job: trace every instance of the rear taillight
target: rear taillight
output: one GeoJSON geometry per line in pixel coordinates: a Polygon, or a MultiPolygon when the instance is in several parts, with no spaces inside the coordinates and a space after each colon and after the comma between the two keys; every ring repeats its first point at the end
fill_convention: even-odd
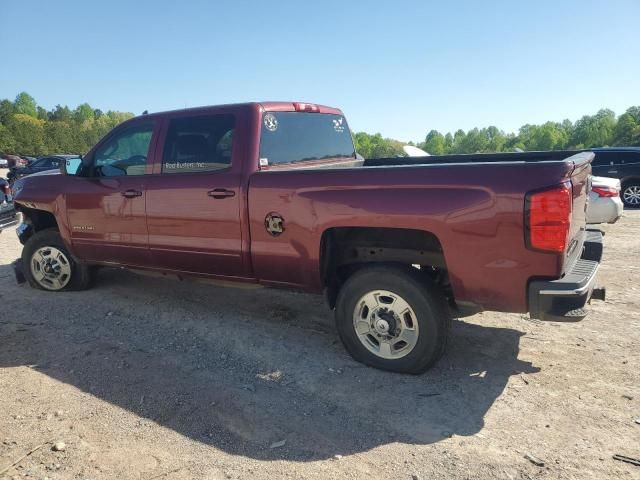
{"type": "Polygon", "coordinates": [[[567,247],[572,211],[572,192],[570,183],[566,182],[559,186],[542,191],[532,192],[527,195],[527,214],[528,246],[533,249],[558,253],[563,253],[567,247]]]}
{"type": "Polygon", "coordinates": [[[619,193],[617,189],[613,187],[605,186],[593,186],[592,191],[597,194],[601,197],[615,197],[619,196],[619,193]]]}

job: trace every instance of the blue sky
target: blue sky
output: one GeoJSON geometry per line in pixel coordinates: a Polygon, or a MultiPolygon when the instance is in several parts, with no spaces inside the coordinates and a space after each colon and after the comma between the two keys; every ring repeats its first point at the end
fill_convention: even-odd
{"type": "Polygon", "coordinates": [[[258,100],[301,100],[342,107],[352,128],[405,140],[421,140],[432,127],[443,132],[492,125],[513,132],[523,124],[577,118],[606,106],[619,114],[632,105],[640,105],[640,0],[474,1],[276,1],[172,1],[0,0],[0,98],[14,98],[19,91],[27,91],[48,109],[59,103],[74,107],[85,101],[97,108],[142,112],[211,104],[258,100]]]}

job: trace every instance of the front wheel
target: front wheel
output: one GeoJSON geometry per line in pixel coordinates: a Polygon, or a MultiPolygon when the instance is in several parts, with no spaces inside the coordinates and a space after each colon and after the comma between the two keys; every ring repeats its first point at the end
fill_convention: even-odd
{"type": "Polygon", "coordinates": [[[625,207],[632,208],[640,208],[640,182],[636,182],[632,183],[626,183],[622,188],[622,199],[625,207]]]}
{"type": "Polygon", "coordinates": [[[56,229],[47,229],[35,233],[25,244],[22,254],[22,265],[25,276],[31,286],[35,288],[51,291],[79,290],[88,288],[90,284],[90,271],[88,266],[78,262],[69,254],[59,233],[56,229]]]}
{"type": "Polygon", "coordinates": [[[450,321],[450,317],[444,296],[434,284],[421,276],[420,271],[410,268],[383,265],[366,267],[353,274],[345,283],[338,296],[335,313],[338,333],[348,352],[358,361],[377,368],[402,373],[421,373],[435,364],[445,351],[450,321]]]}

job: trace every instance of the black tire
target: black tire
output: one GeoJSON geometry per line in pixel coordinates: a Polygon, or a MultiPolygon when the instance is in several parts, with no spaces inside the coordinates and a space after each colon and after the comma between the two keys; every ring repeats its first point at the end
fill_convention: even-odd
{"type": "Polygon", "coordinates": [[[81,290],[89,288],[91,283],[91,277],[90,268],[73,257],[68,251],[57,229],[53,229],[40,230],[30,237],[25,244],[21,255],[23,273],[31,287],[54,292],[60,291],[81,290]],[[59,289],[47,288],[40,284],[36,279],[32,271],[31,262],[33,256],[37,251],[44,247],[52,247],[58,250],[64,254],[70,267],[70,278],[64,287],[59,289]]]}
{"type": "Polygon", "coordinates": [[[395,372],[415,374],[422,373],[434,365],[445,352],[451,320],[445,297],[439,288],[416,269],[410,267],[383,265],[375,265],[362,268],[349,277],[339,292],[336,304],[335,314],[337,330],[345,347],[355,360],[376,368],[395,372]],[[418,339],[411,351],[403,357],[395,359],[382,358],[369,350],[359,338],[354,325],[354,314],[357,304],[367,293],[376,290],[386,290],[402,297],[415,313],[419,327],[418,339]]]}
{"type": "Polygon", "coordinates": [[[640,181],[631,181],[626,183],[622,187],[620,195],[623,202],[625,208],[636,209],[640,208],[640,202],[636,203],[631,203],[629,197],[632,188],[636,193],[640,191],[640,181]]]}

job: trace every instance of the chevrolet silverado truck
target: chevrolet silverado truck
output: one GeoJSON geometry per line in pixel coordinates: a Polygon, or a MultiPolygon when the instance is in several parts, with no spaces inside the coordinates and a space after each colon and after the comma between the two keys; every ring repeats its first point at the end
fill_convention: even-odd
{"type": "Polygon", "coordinates": [[[252,284],[324,294],[330,308],[334,310],[338,334],[352,357],[368,365],[397,372],[420,373],[433,365],[444,352],[451,319],[486,310],[527,313],[544,320],[578,320],[585,316],[585,303],[605,295],[595,284],[603,246],[602,233],[586,229],[585,214],[593,153],[530,160],[521,154],[464,156],[456,158],[427,157],[431,163],[396,165],[392,159],[363,160],[356,152],[348,125],[341,110],[308,103],[266,102],[207,107],[143,115],[118,125],[82,158],[66,160],[59,171],[47,171],[21,178],[14,185],[15,203],[24,221],[16,230],[24,247],[21,259],[15,262],[17,277],[24,275],[32,287],[55,292],[88,288],[96,266],[116,266],[162,273],[252,284]]]}

